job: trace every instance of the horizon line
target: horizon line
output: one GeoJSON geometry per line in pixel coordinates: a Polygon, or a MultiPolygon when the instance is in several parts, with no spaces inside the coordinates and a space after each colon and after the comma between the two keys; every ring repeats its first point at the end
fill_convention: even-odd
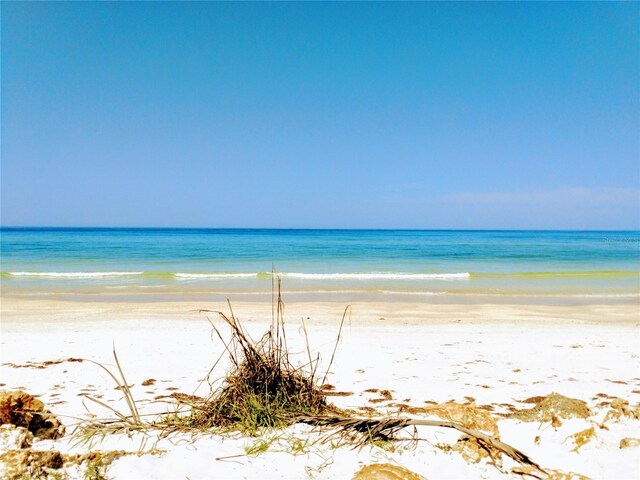
{"type": "Polygon", "coordinates": [[[600,229],[596,228],[592,229],[568,229],[546,228],[436,228],[401,228],[385,227],[381,228],[371,227],[233,227],[184,226],[67,226],[45,225],[0,225],[0,230],[9,229],[20,229],[25,230],[32,229],[67,230],[73,229],[80,230],[89,230],[93,229],[100,230],[124,230],[128,229],[151,230],[277,230],[310,231],[437,231],[496,232],[640,232],[640,228],[634,229],[600,229]]]}

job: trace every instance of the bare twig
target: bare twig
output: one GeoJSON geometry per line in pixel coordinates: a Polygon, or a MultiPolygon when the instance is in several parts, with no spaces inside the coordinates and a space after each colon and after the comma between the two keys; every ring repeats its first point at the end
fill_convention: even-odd
{"type": "Polygon", "coordinates": [[[343,313],[342,319],[340,323],[338,334],[336,340],[330,361],[322,381],[321,384],[324,384],[328,375],[334,359],[337,349],[339,343],[341,339],[341,334],[344,323],[348,312],[350,312],[351,307],[349,304],[345,309],[343,313]]]}
{"type": "Polygon", "coordinates": [[[547,474],[542,468],[527,455],[508,444],[474,429],[470,429],[459,423],[450,421],[401,418],[367,419],[333,416],[301,416],[297,420],[301,423],[322,427],[334,427],[343,431],[353,431],[366,434],[373,438],[382,438],[386,439],[392,437],[394,433],[408,426],[425,426],[451,428],[476,438],[490,445],[521,464],[530,465],[547,474]]]}

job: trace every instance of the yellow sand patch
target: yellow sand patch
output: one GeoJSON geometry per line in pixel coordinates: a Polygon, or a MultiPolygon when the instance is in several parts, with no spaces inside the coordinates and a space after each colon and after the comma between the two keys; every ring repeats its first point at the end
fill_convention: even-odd
{"type": "Polygon", "coordinates": [[[525,402],[530,403],[528,400],[533,400],[535,404],[534,408],[514,412],[511,417],[527,422],[535,421],[548,422],[546,421],[554,422],[556,427],[561,425],[560,419],[577,418],[586,418],[590,416],[591,412],[584,401],[567,397],[554,392],[545,397],[538,397],[534,399],[525,400],[525,402]]]}
{"type": "Polygon", "coordinates": [[[354,475],[353,480],[426,480],[426,478],[402,467],[390,464],[374,464],[363,467],[354,475]]]}
{"type": "Polygon", "coordinates": [[[448,402],[431,407],[423,407],[423,412],[437,416],[445,420],[460,423],[467,428],[477,430],[497,438],[499,437],[499,432],[497,424],[492,415],[488,412],[478,408],[474,403],[466,404],[461,404],[453,402],[448,402]]]}
{"type": "Polygon", "coordinates": [[[640,438],[635,438],[627,437],[620,440],[619,446],[621,449],[625,448],[636,447],[640,447],[640,438]]]}
{"type": "Polygon", "coordinates": [[[576,452],[583,446],[591,441],[595,436],[595,431],[594,426],[590,428],[586,429],[576,433],[566,438],[570,438],[575,442],[575,447],[572,451],[576,452]]]}

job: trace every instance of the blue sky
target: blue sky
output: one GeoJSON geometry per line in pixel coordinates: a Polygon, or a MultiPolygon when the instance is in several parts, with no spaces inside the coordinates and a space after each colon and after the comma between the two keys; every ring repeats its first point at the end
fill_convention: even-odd
{"type": "Polygon", "coordinates": [[[218,227],[640,229],[640,3],[545,3],[26,3],[2,3],[2,111],[1,218],[3,225],[194,226],[218,227]]]}

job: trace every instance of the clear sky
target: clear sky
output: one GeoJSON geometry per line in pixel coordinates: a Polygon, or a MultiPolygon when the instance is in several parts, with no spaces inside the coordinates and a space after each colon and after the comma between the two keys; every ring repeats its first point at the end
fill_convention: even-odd
{"type": "Polygon", "coordinates": [[[545,3],[202,3],[2,2],[2,122],[1,209],[3,225],[196,226],[223,227],[640,229],[640,2],[545,3]]]}

